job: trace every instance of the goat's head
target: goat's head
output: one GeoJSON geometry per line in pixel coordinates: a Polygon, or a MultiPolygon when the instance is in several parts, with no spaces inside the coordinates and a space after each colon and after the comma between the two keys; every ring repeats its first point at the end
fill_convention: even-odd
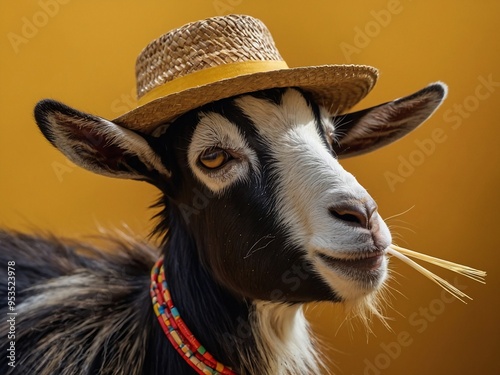
{"type": "Polygon", "coordinates": [[[234,294],[255,300],[301,302],[325,300],[351,302],[362,300],[380,288],[387,276],[386,248],[391,244],[391,236],[372,198],[353,176],[342,168],[338,159],[374,150],[401,137],[427,119],[440,104],[446,92],[445,86],[438,83],[429,86],[413,95],[358,112],[335,116],[317,105],[307,92],[295,88],[266,90],[221,100],[191,111],[160,127],[151,134],[140,134],[101,118],[79,112],[55,101],[43,101],[36,108],[35,117],[44,135],[74,162],[92,171],[109,176],[146,180],[164,192],[168,215],[165,220],[176,225],[189,235],[196,246],[200,263],[222,285],[234,294]]]}

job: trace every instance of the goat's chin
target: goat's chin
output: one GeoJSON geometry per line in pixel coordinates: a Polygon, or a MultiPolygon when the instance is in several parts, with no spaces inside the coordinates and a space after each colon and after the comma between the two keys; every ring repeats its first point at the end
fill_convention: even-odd
{"type": "Polygon", "coordinates": [[[384,325],[390,329],[383,313],[387,298],[386,291],[386,282],[389,277],[387,256],[383,255],[379,265],[373,268],[366,270],[358,270],[351,272],[334,267],[327,262],[318,262],[317,269],[327,283],[331,288],[336,300],[341,302],[344,307],[347,314],[360,320],[363,325],[367,328],[367,332],[371,332],[372,317],[377,317],[384,325]]]}
{"type": "Polygon", "coordinates": [[[316,266],[319,273],[331,288],[337,298],[343,302],[350,304],[357,304],[370,298],[369,296],[375,293],[382,287],[388,276],[388,261],[385,253],[369,259],[364,259],[360,261],[341,260],[320,255],[316,259],[316,266]]]}

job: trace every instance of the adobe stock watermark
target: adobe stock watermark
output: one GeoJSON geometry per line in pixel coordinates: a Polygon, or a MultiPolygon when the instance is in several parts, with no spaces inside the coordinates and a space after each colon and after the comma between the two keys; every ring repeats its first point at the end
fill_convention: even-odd
{"type": "Polygon", "coordinates": [[[207,208],[212,198],[214,198],[216,195],[207,189],[205,189],[202,191],[194,187],[191,191],[192,191],[193,195],[192,200],[190,204],[180,203],[178,206],[184,219],[186,224],[189,224],[192,216],[200,214],[201,211],[207,208]]]}
{"type": "MultiPolygon", "coordinates": [[[[443,289],[439,298],[432,299],[428,305],[419,307],[419,309],[408,316],[408,325],[412,328],[407,331],[402,331],[397,334],[395,340],[386,343],[381,341],[380,346],[381,352],[372,358],[365,358],[363,362],[364,366],[363,375],[382,375],[384,370],[388,369],[392,363],[398,359],[406,348],[412,345],[418,336],[423,333],[445,312],[447,305],[453,303],[457,299],[443,289]]],[[[454,286],[463,291],[467,288],[467,286],[458,284],[458,277],[454,281],[454,286]]]]}
{"type": "Polygon", "coordinates": [[[235,8],[240,5],[244,1],[242,0],[213,0],[212,4],[216,14],[220,16],[229,14],[234,12],[235,8]]]}
{"type": "Polygon", "coordinates": [[[67,159],[63,162],[58,161],[54,161],[51,163],[51,167],[58,181],[61,183],[64,181],[64,176],[69,173],[73,172],[77,166],[72,162],[68,159],[67,159]]]}
{"type": "Polygon", "coordinates": [[[72,0],[39,0],[38,5],[39,9],[30,16],[25,16],[21,18],[21,24],[19,32],[8,32],[6,36],[10,43],[15,53],[18,54],[22,45],[27,44],[31,40],[38,35],[39,31],[47,25],[51,19],[58,15],[62,5],[66,5],[72,0]]]}
{"type": "Polygon", "coordinates": [[[134,86],[129,93],[125,93],[120,95],[120,97],[115,99],[111,103],[110,108],[113,114],[119,115],[123,114],[136,108],[138,104],[136,97],[136,90],[134,86]]]}
{"type": "Polygon", "coordinates": [[[428,158],[432,156],[440,144],[444,143],[448,138],[448,134],[450,130],[455,131],[461,127],[464,121],[470,117],[473,112],[477,111],[480,107],[481,103],[490,98],[500,85],[500,81],[495,81],[491,73],[485,77],[481,75],[477,79],[478,83],[475,88],[473,93],[464,98],[460,103],[455,103],[448,109],[443,112],[443,121],[451,125],[448,127],[438,127],[433,129],[430,135],[424,139],[416,139],[414,142],[415,147],[406,155],[399,155],[397,159],[399,163],[394,171],[388,170],[384,172],[384,176],[391,192],[395,192],[397,185],[403,183],[412,176],[416,169],[425,163],[428,158]]]}
{"type": "Polygon", "coordinates": [[[7,278],[6,282],[7,286],[7,308],[6,319],[8,326],[7,334],[6,337],[8,346],[6,356],[8,366],[14,368],[16,365],[16,319],[17,315],[16,302],[16,264],[13,260],[7,262],[7,278]]]}
{"type": "Polygon", "coordinates": [[[347,62],[351,62],[351,56],[354,54],[360,54],[372,41],[375,38],[386,28],[387,28],[392,21],[393,17],[401,13],[404,8],[400,0],[389,0],[385,8],[378,10],[374,10],[370,11],[371,19],[363,27],[356,26],[354,29],[354,36],[352,42],[353,43],[341,42],[339,46],[347,62]]]}

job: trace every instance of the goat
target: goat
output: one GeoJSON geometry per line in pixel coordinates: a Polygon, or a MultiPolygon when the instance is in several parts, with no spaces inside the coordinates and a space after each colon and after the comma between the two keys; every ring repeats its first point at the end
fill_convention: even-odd
{"type": "MultiPolygon", "coordinates": [[[[111,237],[105,251],[84,243],[39,235],[0,230],[0,262],[13,267],[1,269],[1,313],[16,323],[0,322],[0,352],[14,352],[14,359],[0,361],[0,374],[103,374],[212,374],[271,375],[318,374],[324,365],[301,308],[306,302],[323,301],[346,304],[366,318],[378,313],[377,297],[388,275],[387,250],[391,244],[391,234],[377,210],[376,203],[354,177],[340,166],[339,159],[375,150],[405,135],[427,119],[439,106],[446,94],[446,85],[437,82],[409,96],[350,114],[324,103],[306,87],[277,85],[255,90],[249,89],[214,100],[203,98],[206,102],[158,123],[152,133],[130,128],[119,122],[84,113],[53,100],[43,100],[35,107],[35,119],[44,136],[71,160],[90,171],[109,176],[146,181],[161,191],[155,234],[162,239],[159,248],[125,235],[111,237]],[[15,272],[15,293],[10,292],[10,274],[15,272]]],[[[234,18],[222,18],[226,32],[234,18]]]]}
{"type": "MultiPolygon", "coordinates": [[[[304,302],[331,301],[372,308],[373,299],[388,275],[385,249],[392,243],[388,228],[378,214],[376,204],[354,177],[343,169],[336,158],[384,145],[392,135],[416,126],[434,111],[446,92],[442,84],[434,84],[408,97],[336,118],[318,106],[305,91],[295,88],[266,90],[214,102],[180,116],[157,137],[131,132],[103,119],[76,111],[55,101],[43,101],[36,107],[36,121],[47,138],[79,164],[99,173],[122,175],[150,182],[163,193],[156,232],[164,237],[161,249],[172,298],[188,327],[213,356],[240,374],[319,374],[320,361],[301,309],[304,302]]],[[[3,231],[0,237],[2,265],[12,260],[17,265],[15,346],[18,359],[15,370],[2,361],[1,373],[64,374],[189,374],[194,372],[180,357],[162,333],[152,309],[149,294],[149,272],[159,254],[147,245],[127,238],[117,242],[115,252],[103,252],[84,244],[3,231]]],[[[2,321],[1,348],[4,354],[8,348],[6,326],[2,321]]],[[[6,294],[2,295],[2,314],[6,313],[6,294]]],[[[6,277],[1,277],[2,291],[6,290],[6,277]]]]}

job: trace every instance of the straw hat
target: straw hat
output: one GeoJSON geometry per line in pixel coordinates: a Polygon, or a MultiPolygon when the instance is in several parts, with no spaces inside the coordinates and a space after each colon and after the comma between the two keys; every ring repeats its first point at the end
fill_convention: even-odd
{"type": "Polygon", "coordinates": [[[373,67],[358,65],[329,65],[289,68],[279,53],[267,28],[261,21],[247,15],[227,15],[194,22],[173,30],[153,41],[140,54],[136,63],[137,94],[139,106],[114,120],[114,122],[130,129],[151,133],[159,124],[167,122],[192,109],[217,100],[241,94],[265,89],[281,87],[300,87],[310,92],[320,104],[330,109],[332,113],[343,113],[362,99],[373,87],[377,78],[377,70],[373,67]]]}

